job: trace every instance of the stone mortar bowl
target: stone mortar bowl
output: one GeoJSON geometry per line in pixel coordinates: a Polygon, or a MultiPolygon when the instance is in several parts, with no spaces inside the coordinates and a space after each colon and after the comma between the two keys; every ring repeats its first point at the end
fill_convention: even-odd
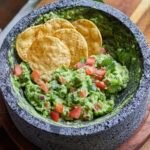
{"type": "MultiPolygon", "coordinates": [[[[130,20],[130,19],[121,12],[105,4],[95,2],[88,0],[64,0],[48,5],[47,5],[34,11],[20,20],[12,29],[5,39],[0,52],[0,88],[10,115],[14,123],[22,134],[30,141],[42,149],[57,150],[61,149],[68,150],[109,150],[114,149],[131,135],[140,124],[145,114],[146,110],[150,80],[150,53],[144,37],[137,27],[130,20]],[[90,122],[80,123],[79,124],[55,123],[53,121],[45,120],[33,110],[33,108],[28,104],[23,95],[14,88],[10,76],[11,68],[8,62],[8,55],[10,51],[12,43],[15,39],[18,33],[19,33],[34,23],[36,19],[40,14],[44,14],[54,10],[78,8],[78,7],[87,8],[81,13],[80,11],[76,11],[78,14],[86,13],[85,17],[89,18],[93,14],[97,14],[104,22],[97,24],[102,33],[104,43],[108,48],[109,52],[119,61],[128,67],[130,74],[130,80],[126,89],[119,94],[114,111],[111,113],[105,116],[90,122]],[[119,47],[124,48],[123,52],[119,47]],[[117,43],[119,38],[121,42],[117,43]],[[113,48],[116,44],[118,47],[113,48]]],[[[17,61],[16,56],[14,54],[15,61],[17,61]]]]}

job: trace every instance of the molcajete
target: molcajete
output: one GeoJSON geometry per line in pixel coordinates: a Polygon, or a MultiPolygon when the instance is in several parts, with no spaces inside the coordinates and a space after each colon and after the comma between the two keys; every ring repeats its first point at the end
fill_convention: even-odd
{"type": "Polygon", "coordinates": [[[64,149],[72,150],[77,149],[108,150],[114,149],[131,135],[140,124],[145,114],[148,98],[148,94],[150,79],[150,56],[148,46],[143,35],[136,26],[130,20],[130,19],[121,12],[105,4],[95,2],[88,0],[74,0],[72,1],[66,0],[47,5],[32,12],[20,20],[12,29],[4,41],[0,53],[0,88],[10,115],[15,125],[24,136],[33,143],[42,149],[51,149],[53,150],[64,149]],[[108,49],[110,54],[119,62],[127,67],[129,71],[129,82],[126,89],[119,93],[115,105],[113,112],[92,121],[76,123],[68,123],[62,122],[56,123],[43,118],[31,107],[25,99],[22,91],[16,89],[10,76],[12,68],[9,63],[11,61],[19,62],[19,60],[15,54],[11,50],[17,35],[29,26],[43,23],[51,17],[51,12],[56,13],[59,17],[63,16],[66,20],[72,21],[78,18],[86,18],[93,21],[97,25],[101,32],[103,37],[105,47],[108,49]],[[10,58],[10,55],[14,57],[10,58]]]}

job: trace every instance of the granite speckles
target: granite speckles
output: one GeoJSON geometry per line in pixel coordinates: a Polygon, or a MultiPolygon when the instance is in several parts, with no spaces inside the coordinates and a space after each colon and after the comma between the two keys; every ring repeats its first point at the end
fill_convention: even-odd
{"type": "Polygon", "coordinates": [[[115,9],[110,6],[104,4],[98,3],[88,0],[62,0],[60,1],[43,7],[39,9],[35,10],[30,14],[20,20],[13,28],[9,34],[6,38],[2,46],[0,53],[0,88],[5,99],[11,117],[17,127],[23,135],[36,145],[40,147],[45,150],[49,149],[50,150],[75,150],[77,149],[82,150],[86,149],[87,150],[110,150],[116,148],[117,145],[121,143],[132,134],[134,130],[138,127],[142,120],[146,110],[147,99],[147,95],[149,87],[150,81],[150,55],[148,46],[143,35],[135,25],[130,21],[128,17],[118,10],[115,9]],[[29,26],[36,18],[40,14],[46,13],[51,10],[59,9],[60,8],[72,7],[74,6],[80,6],[91,7],[99,10],[111,15],[116,18],[126,26],[132,32],[136,39],[140,47],[143,58],[144,74],[141,80],[139,88],[136,94],[132,100],[121,110],[115,115],[105,121],[100,123],[88,124],[82,127],[64,127],[57,125],[47,123],[34,117],[19,107],[16,102],[17,98],[11,86],[9,75],[10,74],[10,70],[7,59],[7,53],[10,48],[11,43],[18,33],[29,26]]]}

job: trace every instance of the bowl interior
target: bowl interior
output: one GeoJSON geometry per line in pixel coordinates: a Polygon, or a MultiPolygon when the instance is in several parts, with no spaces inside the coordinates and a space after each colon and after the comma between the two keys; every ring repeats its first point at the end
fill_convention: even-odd
{"type": "MultiPolygon", "coordinates": [[[[119,62],[127,67],[129,71],[129,76],[130,78],[126,89],[120,92],[116,97],[116,99],[115,108],[113,112],[105,116],[92,121],[93,123],[103,121],[110,116],[116,112],[123,107],[131,100],[137,89],[140,81],[141,77],[143,71],[142,58],[138,44],[134,36],[131,32],[125,25],[115,18],[101,11],[97,10],[93,8],[83,7],[77,7],[75,8],[67,8],[54,11],[54,14],[52,12],[48,12],[47,14],[43,14],[37,17],[31,25],[37,25],[45,22],[50,19],[56,15],[60,17],[62,17],[70,21],[72,21],[81,18],[86,18],[94,22],[98,27],[102,35],[103,41],[103,45],[114,58],[119,62]]],[[[26,104],[28,103],[23,96],[21,96],[23,92],[19,91],[18,93],[20,96],[18,103],[22,108],[28,111],[33,115],[39,118],[40,118],[44,119],[38,115],[30,105],[27,109],[26,104]]],[[[11,54],[15,59],[14,61],[20,62],[19,58],[15,52],[15,48],[12,48],[11,54]]],[[[80,123],[85,125],[89,123],[90,122],[85,122],[87,123],[80,123]]],[[[63,121],[62,125],[66,125],[65,121],[64,123],[63,121]]],[[[51,122],[53,122],[49,120],[45,119],[44,120],[51,122]]],[[[12,83],[14,88],[15,89],[14,83],[12,83]]]]}

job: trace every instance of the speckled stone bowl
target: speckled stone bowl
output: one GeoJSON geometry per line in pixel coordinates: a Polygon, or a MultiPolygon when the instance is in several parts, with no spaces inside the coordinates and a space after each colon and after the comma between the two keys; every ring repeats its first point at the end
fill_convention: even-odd
{"type": "MultiPolygon", "coordinates": [[[[64,1],[57,2],[50,5],[45,6],[34,11],[30,14],[20,20],[12,29],[5,39],[0,51],[0,88],[4,98],[7,107],[11,117],[13,121],[21,133],[29,140],[36,145],[42,149],[55,150],[109,150],[114,149],[121,143],[129,137],[140,124],[145,114],[148,96],[148,92],[150,83],[150,55],[149,51],[148,46],[143,35],[139,30],[130,20],[130,19],[121,12],[107,5],[101,3],[97,3],[89,0],[62,0],[64,1]],[[127,27],[127,32],[130,32],[136,40],[138,45],[139,59],[141,60],[143,72],[139,82],[138,87],[134,93],[131,97],[129,95],[127,103],[120,101],[117,105],[113,113],[99,119],[89,122],[77,125],[78,124],[67,124],[55,123],[51,121],[44,121],[40,116],[36,117],[33,109],[30,113],[29,108],[24,105],[24,107],[20,107],[19,102],[22,98],[23,101],[23,96],[19,95],[14,89],[10,80],[10,75],[11,69],[8,63],[8,51],[10,50],[12,42],[15,39],[16,35],[32,24],[35,21],[36,17],[47,12],[64,8],[69,8],[76,7],[78,6],[87,7],[91,9],[95,9],[102,13],[107,15],[117,21],[123,26],[127,27]]],[[[123,93],[123,98],[125,95],[123,93]]],[[[117,29],[116,32],[117,35],[117,29]]]]}

